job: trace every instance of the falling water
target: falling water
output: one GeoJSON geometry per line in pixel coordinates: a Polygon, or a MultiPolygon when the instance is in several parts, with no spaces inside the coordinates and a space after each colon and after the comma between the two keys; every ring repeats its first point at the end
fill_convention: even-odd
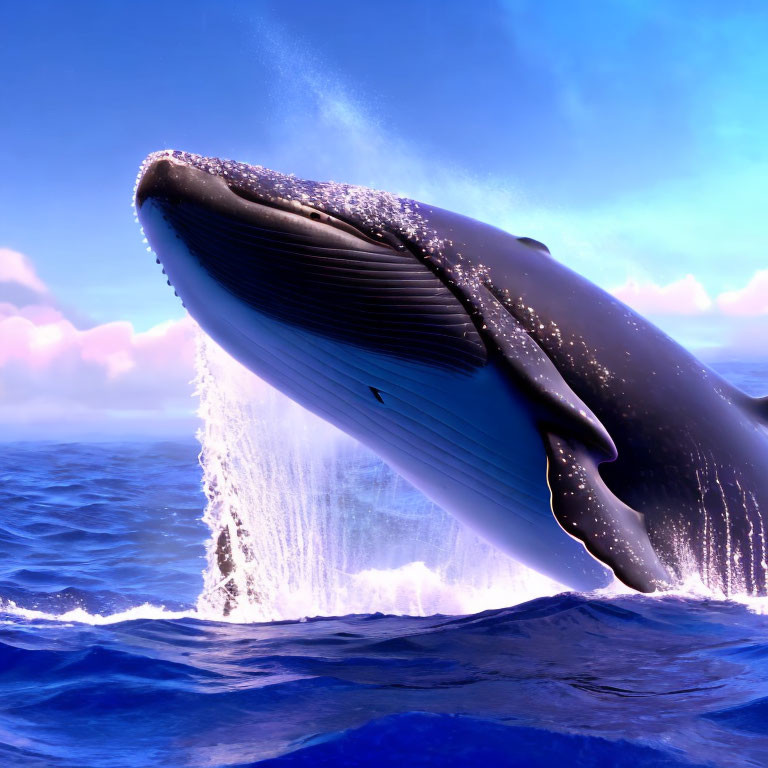
{"type": "Polygon", "coordinates": [[[203,591],[197,608],[204,615],[227,615],[241,622],[371,612],[425,615],[437,613],[464,613],[510,605],[532,597],[556,592],[563,588],[491,548],[436,507],[351,438],[305,410],[259,380],[200,333],[198,344],[198,392],[203,426],[199,434],[207,506],[204,519],[211,529],[203,591]]]}

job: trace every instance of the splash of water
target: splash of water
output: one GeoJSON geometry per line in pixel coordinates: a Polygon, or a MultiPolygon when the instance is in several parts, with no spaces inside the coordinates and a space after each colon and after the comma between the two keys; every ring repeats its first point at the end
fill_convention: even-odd
{"type": "Polygon", "coordinates": [[[760,594],[760,585],[768,582],[768,570],[765,523],[755,494],[746,487],[737,467],[718,464],[713,455],[696,447],[699,529],[692,530],[686,527],[672,526],[675,570],[679,581],[676,590],[686,590],[700,597],[703,590],[716,599],[732,599],[740,601],[765,600],[760,594]],[[731,501],[725,491],[726,484],[738,490],[738,498],[731,501]],[[742,519],[746,528],[739,536],[737,525],[742,519]]]}
{"type": "MultiPolygon", "coordinates": [[[[241,621],[265,621],[315,615],[379,612],[415,615],[461,614],[510,605],[563,590],[562,586],[520,565],[487,544],[427,500],[357,442],[270,388],[199,332],[197,389],[204,426],[199,434],[207,506],[204,518],[213,533],[208,544],[208,564],[198,605],[200,616],[241,621]]],[[[675,536],[679,583],[671,594],[737,600],[763,613],[768,599],[756,597],[746,588],[756,568],[767,569],[764,527],[753,499],[760,535],[756,550],[744,561],[730,551],[729,542],[715,542],[712,515],[704,506],[704,475],[700,477],[704,526],[702,541],[692,542],[684,531],[675,536]]],[[[617,582],[607,592],[622,591],[617,582]]]]}
{"type": "Polygon", "coordinates": [[[207,550],[208,563],[198,609],[201,615],[243,621],[258,621],[370,612],[418,615],[467,613],[514,604],[537,596],[562,591],[562,587],[494,550],[427,500],[350,437],[311,414],[259,380],[201,333],[198,340],[198,393],[204,425],[199,434],[204,486],[208,501],[204,519],[213,532],[207,550]]]}

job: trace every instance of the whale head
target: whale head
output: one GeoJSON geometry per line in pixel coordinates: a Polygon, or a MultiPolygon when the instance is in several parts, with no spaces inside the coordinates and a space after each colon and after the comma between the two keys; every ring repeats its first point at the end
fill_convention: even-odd
{"type": "Polygon", "coordinates": [[[420,204],[387,193],[349,185],[307,181],[256,166],[177,152],[161,152],[148,156],[142,167],[136,187],[136,208],[142,226],[178,295],[203,328],[220,326],[222,312],[231,311],[232,303],[211,300],[222,291],[242,306],[284,326],[389,357],[466,373],[487,363],[487,348],[460,288],[434,257],[440,247],[440,235],[427,226],[420,204]]]}

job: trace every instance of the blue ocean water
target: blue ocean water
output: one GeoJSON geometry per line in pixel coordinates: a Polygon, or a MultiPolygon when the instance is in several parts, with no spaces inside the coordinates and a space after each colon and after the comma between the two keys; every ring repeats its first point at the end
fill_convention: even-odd
{"type": "MultiPolygon", "coordinates": [[[[206,562],[204,544],[210,533],[200,520],[204,505],[196,441],[179,443],[129,444],[4,444],[0,453],[0,766],[58,766],[69,768],[164,766],[474,766],[484,761],[497,766],[768,766],[768,615],[765,601],[726,601],[677,594],[663,597],[560,594],[469,616],[408,617],[376,614],[252,624],[203,619],[195,610],[206,562]]],[[[765,371],[737,366],[726,371],[748,389],[760,390],[765,371]]]]}

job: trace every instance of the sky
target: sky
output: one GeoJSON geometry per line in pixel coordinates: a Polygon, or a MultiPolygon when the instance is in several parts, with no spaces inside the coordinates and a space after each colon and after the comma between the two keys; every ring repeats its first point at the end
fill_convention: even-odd
{"type": "Polygon", "coordinates": [[[554,256],[634,306],[706,359],[768,358],[768,88],[768,10],[763,3],[569,0],[542,2],[423,0],[375,2],[134,2],[129,3],[37,2],[8,4],[0,28],[0,159],[0,437],[192,433],[195,330],[147,252],[130,206],[133,186],[141,159],[154,149],[173,148],[260,164],[309,178],[365,184],[452,209],[547,243],[554,256]]]}

